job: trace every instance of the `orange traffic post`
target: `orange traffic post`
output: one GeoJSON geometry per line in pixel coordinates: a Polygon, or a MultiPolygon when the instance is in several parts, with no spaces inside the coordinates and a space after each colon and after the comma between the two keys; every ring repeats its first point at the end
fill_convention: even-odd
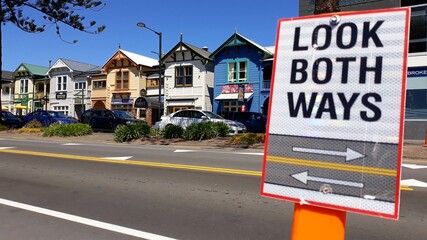
{"type": "Polygon", "coordinates": [[[425,141],[425,142],[423,146],[426,147],[427,147],[427,132],[426,130],[425,141]]]}
{"type": "Polygon", "coordinates": [[[334,210],[295,203],[294,208],[294,212],[292,229],[291,240],[344,240],[345,236],[346,212],[342,211],[334,210]]]}

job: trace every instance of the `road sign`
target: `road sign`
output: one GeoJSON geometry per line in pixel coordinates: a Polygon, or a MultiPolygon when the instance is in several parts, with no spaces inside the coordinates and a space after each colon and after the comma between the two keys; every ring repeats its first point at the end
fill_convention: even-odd
{"type": "Polygon", "coordinates": [[[262,195],[310,205],[360,213],[394,219],[398,218],[399,208],[403,126],[407,68],[408,34],[410,11],[407,7],[382,10],[329,14],[279,20],[277,35],[266,145],[261,192],[262,195]]]}

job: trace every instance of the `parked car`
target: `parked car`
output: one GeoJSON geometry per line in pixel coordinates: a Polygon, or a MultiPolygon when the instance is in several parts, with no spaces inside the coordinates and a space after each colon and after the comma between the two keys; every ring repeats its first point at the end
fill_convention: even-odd
{"type": "Polygon", "coordinates": [[[47,127],[54,123],[63,124],[69,124],[74,123],[62,112],[55,111],[49,110],[37,110],[30,113],[25,116],[23,121],[24,125],[34,119],[38,121],[42,124],[43,127],[47,127]]]}
{"type": "Polygon", "coordinates": [[[10,112],[8,111],[0,111],[1,113],[1,123],[6,126],[10,128],[19,128],[23,126],[23,124],[22,120],[10,112]]]}
{"type": "Polygon", "coordinates": [[[260,113],[256,112],[222,112],[221,114],[224,118],[242,123],[246,126],[248,132],[260,133],[264,133],[266,130],[266,124],[267,120],[266,116],[260,113]]]}
{"type": "Polygon", "coordinates": [[[104,131],[113,131],[122,125],[127,125],[140,122],[143,123],[147,123],[144,121],[136,119],[129,113],[125,111],[102,109],[104,110],[93,109],[89,109],[82,114],[80,118],[80,122],[90,125],[93,130],[104,131]]]}
{"type": "Polygon", "coordinates": [[[161,130],[169,124],[176,125],[183,127],[184,129],[188,126],[194,123],[199,123],[208,121],[217,122],[222,122],[228,125],[231,131],[230,134],[242,133],[246,132],[246,128],[244,124],[230,120],[225,119],[222,117],[212,112],[193,109],[188,109],[184,110],[180,110],[166,116],[163,116],[161,121],[157,125],[159,130],[161,130]]]}

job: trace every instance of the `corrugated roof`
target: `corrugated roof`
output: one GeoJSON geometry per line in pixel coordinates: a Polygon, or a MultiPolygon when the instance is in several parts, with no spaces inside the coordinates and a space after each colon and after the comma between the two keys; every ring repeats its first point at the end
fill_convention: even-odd
{"type": "MultiPolygon", "coordinates": [[[[47,67],[31,64],[24,63],[20,65],[22,65],[33,75],[45,76],[49,68],[47,67]]],[[[18,68],[19,70],[19,67],[18,68]]]]}
{"type": "Polygon", "coordinates": [[[150,67],[156,66],[159,64],[158,61],[158,60],[144,56],[134,53],[124,50],[120,49],[119,51],[120,51],[135,63],[139,65],[142,65],[150,67]]]}
{"type": "Polygon", "coordinates": [[[76,71],[83,72],[87,72],[100,71],[101,69],[101,67],[96,65],[85,63],[80,62],[62,58],[58,59],[60,60],[70,68],[71,70],[76,71]]]}
{"type": "Polygon", "coordinates": [[[13,72],[9,71],[2,70],[1,76],[1,80],[13,80],[13,72]]]}
{"type": "Polygon", "coordinates": [[[219,47],[209,56],[212,58],[225,47],[226,47],[228,43],[234,39],[239,38],[262,51],[263,51],[266,56],[263,57],[267,58],[270,57],[274,55],[274,51],[270,51],[272,50],[271,47],[264,47],[247,38],[240,34],[236,32],[229,38],[219,47]]]}
{"type": "Polygon", "coordinates": [[[185,42],[182,42],[186,45],[192,50],[204,58],[210,60],[210,57],[209,57],[211,53],[210,52],[198,47],[197,47],[185,42]]]}

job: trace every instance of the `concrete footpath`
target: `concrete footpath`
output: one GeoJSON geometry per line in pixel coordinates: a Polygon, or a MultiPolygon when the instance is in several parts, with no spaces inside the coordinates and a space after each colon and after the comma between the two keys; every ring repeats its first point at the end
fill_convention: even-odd
{"type": "MultiPolygon", "coordinates": [[[[182,146],[189,148],[194,148],[198,149],[203,148],[242,148],[262,151],[264,147],[263,144],[258,144],[251,146],[237,146],[229,144],[230,138],[223,138],[199,141],[170,140],[158,138],[147,139],[142,141],[138,140],[128,143],[117,143],[114,141],[112,133],[102,133],[96,132],[90,135],[78,137],[43,137],[41,133],[30,134],[26,133],[21,134],[14,130],[15,131],[0,131],[0,138],[5,139],[16,139],[39,140],[48,141],[71,142],[94,143],[132,145],[172,145],[177,147],[182,146]]],[[[404,142],[403,153],[403,159],[408,162],[427,164],[427,147],[424,147],[424,141],[412,140],[408,140],[404,142]]]]}

